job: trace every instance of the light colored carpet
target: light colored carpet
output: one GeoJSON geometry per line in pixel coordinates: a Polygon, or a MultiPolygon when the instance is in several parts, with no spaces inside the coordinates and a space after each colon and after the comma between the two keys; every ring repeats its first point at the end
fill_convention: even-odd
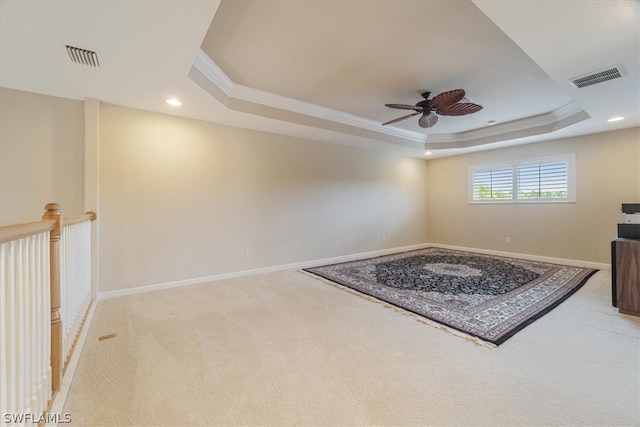
{"type": "Polygon", "coordinates": [[[100,301],[63,411],[72,415],[73,425],[153,426],[222,426],[239,425],[302,426],[347,425],[492,426],[551,425],[640,426],[640,318],[620,314],[610,304],[610,272],[600,272],[568,300],[497,348],[487,348],[421,322],[420,318],[295,271],[284,271],[100,301]],[[99,341],[98,337],[114,333],[116,338],[99,341]]]}

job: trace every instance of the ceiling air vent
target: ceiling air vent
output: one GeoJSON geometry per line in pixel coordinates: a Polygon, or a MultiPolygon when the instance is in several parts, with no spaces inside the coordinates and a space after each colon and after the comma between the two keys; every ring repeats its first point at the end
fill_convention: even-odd
{"type": "Polygon", "coordinates": [[[99,68],[100,66],[98,55],[95,51],[88,50],[68,45],[65,45],[70,58],[72,62],[80,64],[94,67],[99,68]]]}
{"type": "Polygon", "coordinates": [[[590,73],[589,74],[572,78],[569,80],[571,84],[577,88],[581,88],[592,85],[604,82],[610,80],[622,77],[624,75],[624,71],[620,65],[616,65],[616,66],[590,73]]]}

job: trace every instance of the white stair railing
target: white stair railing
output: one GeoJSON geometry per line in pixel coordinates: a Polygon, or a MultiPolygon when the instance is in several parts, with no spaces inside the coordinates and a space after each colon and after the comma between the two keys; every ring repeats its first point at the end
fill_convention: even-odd
{"type": "Polygon", "coordinates": [[[81,222],[71,223],[65,219],[61,238],[61,275],[60,280],[61,302],[60,310],[63,327],[62,332],[62,354],[65,368],[71,354],[75,343],[90,305],[91,299],[91,220],[87,218],[81,222]]]}
{"type": "Polygon", "coordinates": [[[93,212],[62,220],[59,205],[51,203],[46,205],[43,221],[0,227],[0,413],[2,417],[0,424],[9,426],[38,424],[49,410],[54,397],[59,390],[66,363],[70,357],[91,304],[91,222],[97,218],[93,212]]]}
{"type": "Polygon", "coordinates": [[[12,420],[6,418],[23,414],[40,414],[44,412],[52,395],[50,355],[51,357],[50,332],[50,274],[49,257],[50,231],[53,227],[53,221],[44,221],[39,223],[28,224],[34,233],[20,238],[20,232],[7,241],[3,238],[0,248],[0,305],[2,309],[0,317],[0,412],[4,416],[3,423],[20,425],[29,420],[16,418],[12,420]]]}

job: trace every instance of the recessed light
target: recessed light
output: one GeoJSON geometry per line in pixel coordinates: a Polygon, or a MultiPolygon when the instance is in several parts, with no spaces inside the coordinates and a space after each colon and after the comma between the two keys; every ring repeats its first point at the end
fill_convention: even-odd
{"type": "Polygon", "coordinates": [[[487,125],[490,126],[492,126],[496,124],[496,121],[494,120],[489,120],[488,122],[487,120],[487,125]]]}
{"type": "Polygon", "coordinates": [[[432,152],[430,151],[425,151],[424,155],[425,154],[427,156],[433,155],[432,154],[432,152]]]}
{"type": "Polygon", "coordinates": [[[609,122],[614,122],[624,120],[624,117],[618,116],[619,117],[614,117],[607,120],[609,122]]]}
{"type": "Polygon", "coordinates": [[[181,106],[182,104],[182,102],[174,98],[171,98],[166,100],[166,103],[173,106],[181,106]]]}

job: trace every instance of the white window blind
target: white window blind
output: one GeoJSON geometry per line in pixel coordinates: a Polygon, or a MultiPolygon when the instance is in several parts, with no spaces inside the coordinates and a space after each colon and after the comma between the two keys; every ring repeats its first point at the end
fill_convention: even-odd
{"type": "Polygon", "coordinates": [[[500,168],[496,169],[491,169],[474,171],[473,176],[473,199],[478,200],[511,199],[513,196],[513,173],[511,168],[500,168]]]}
{"type": "Polygon", "coordinates": [[[508,164],[476,166],[470,167],[470,174],[469,203],[516,203],[539,202],[575,202],[574,163],[574,154],[559,157],[521,161],[508,164]]]}
{"type": "Polygon", "coordinates": [[[569,182],[568,177],[568,164],[565,160],[560,162],[547,163],[521,166],[517,166],[518,186],[518,199],[567,199],[569,182]]]}

